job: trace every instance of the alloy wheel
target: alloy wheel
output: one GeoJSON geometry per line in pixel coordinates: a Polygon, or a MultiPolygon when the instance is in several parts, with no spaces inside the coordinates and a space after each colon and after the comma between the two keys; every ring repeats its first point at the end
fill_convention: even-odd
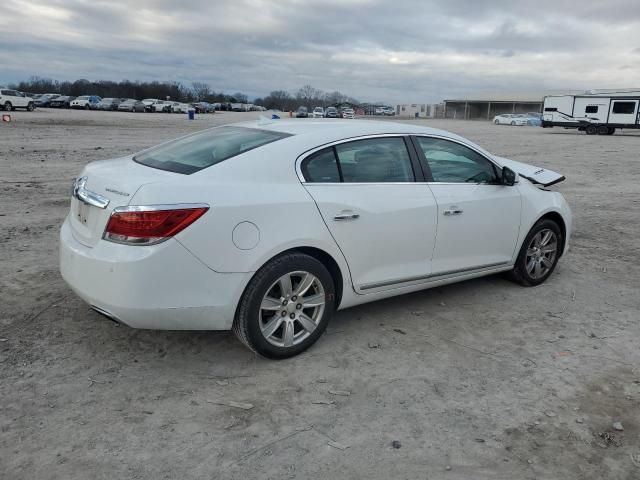
{"type": "Polygon", "coordinates": [[[545,276],[553,266],[557,255],[558,247],[558,239],[555,233],[549,229],[543,229],[536,234],[531,240],[527,248],[525,265],[527,272],[533,279],[537,280],[545,276]]]}
{"type": "Polygon", "coordinates": [[[321,321],[325,307],[325,289],[317,277],[307,271],[295,271],[283,275],[270,286],[263,298],[260,306],[259,321],[260,330],[265,339],[274,346],[283,347],[290,347],[298,345],[311,335],[321,321]]]}

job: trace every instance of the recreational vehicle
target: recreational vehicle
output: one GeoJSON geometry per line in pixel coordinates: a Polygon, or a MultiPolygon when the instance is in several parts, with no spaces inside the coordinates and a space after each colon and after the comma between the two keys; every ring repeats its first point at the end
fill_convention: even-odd
{"type": "Polygon", "coordinates": [[[612,135],[617,128],[640,129],[639,115],[640,91],[626,91],[624,92],[588,93],[577,95],[553,95],[544,97],[542,127],[546,128],[557,126],[568,128],[576,128],[581,131],[585,131],[589,135],[599,134],[604,135],[612,135]]]}

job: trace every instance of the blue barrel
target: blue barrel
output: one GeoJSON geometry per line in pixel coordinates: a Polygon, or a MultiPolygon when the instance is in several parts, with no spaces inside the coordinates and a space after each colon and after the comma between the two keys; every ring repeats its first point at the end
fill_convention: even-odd
{"type": "Polygon", "coordinates": [[[194,120],[195,118],[195,110],[193,109],[189,109],[188,112],[188,119],[190,120],[194,120]]]}

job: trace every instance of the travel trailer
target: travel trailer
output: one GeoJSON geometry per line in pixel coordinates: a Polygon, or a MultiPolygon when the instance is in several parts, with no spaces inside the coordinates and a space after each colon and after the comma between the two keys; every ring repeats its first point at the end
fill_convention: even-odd
{"type": "Polygon", "coordinates": [[[576,128],[581,131],[585,131],[589,135],[612,135],[617,128],[634,129],[640,129],[639,114],[640,90],[633,91],[596,93],[587,92],[577,95],[552,95],[544,97],[542,125],[543,128],[553,127],[576,128]]]}

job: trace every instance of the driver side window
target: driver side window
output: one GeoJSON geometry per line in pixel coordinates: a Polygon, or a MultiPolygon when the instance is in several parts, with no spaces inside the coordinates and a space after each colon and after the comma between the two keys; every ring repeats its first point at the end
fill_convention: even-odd
{"type": "Polygon", "coordinates": [[[442,139],[426,137],[417,137],[418,143],[425,157],[432,174],[433,182],[448,183],[499,183],[497,172],[493,164],[481,155],[473,150],[457,143],[442,139]]]}

